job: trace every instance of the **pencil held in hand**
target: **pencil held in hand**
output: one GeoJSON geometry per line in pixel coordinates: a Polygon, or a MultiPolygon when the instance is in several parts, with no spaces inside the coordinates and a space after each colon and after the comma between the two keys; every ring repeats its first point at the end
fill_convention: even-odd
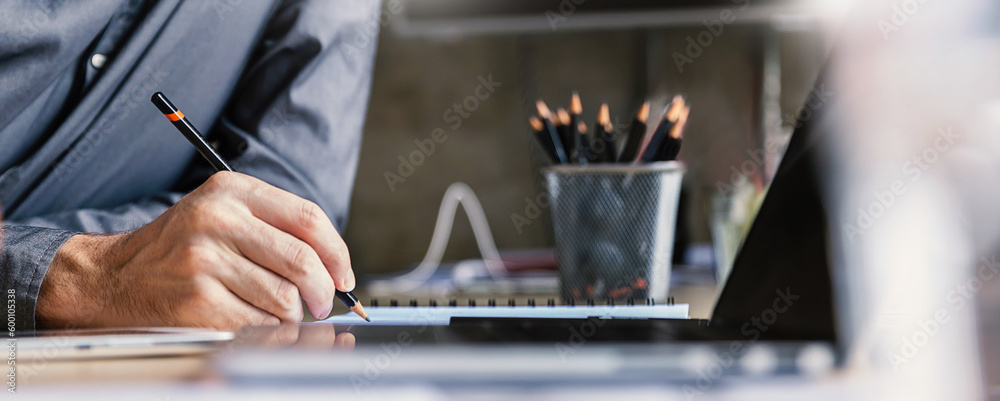
{"type": "MultiPolygon", "coordinates": [[[[164,115],[197,149],[206,160],[218,171],[235,172],[230,166],[206,140],[196,128],[186,119],[181,111],[170,102],[165,95],[160,92],[156,92],[151,96],[151,101],[164,115]]],[[[370,320],[360,303],[352,293],[335,290],[334,296],[339,299],[351,310],[366,320],[370,320]]],[[[339,237],[332,225],[325,224],[329,236],[335,235],[339,237]]],[[[330,241],[313,241],[317,244],[330,241]]]]}

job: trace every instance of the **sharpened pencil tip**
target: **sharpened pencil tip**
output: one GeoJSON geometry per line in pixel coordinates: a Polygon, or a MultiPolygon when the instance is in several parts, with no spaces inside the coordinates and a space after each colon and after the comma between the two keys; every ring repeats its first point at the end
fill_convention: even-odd
{"type": "Polygon", "coordinates": [[[611,123],[609,107],[607,103],[603,103],[600,107],[597,120],[598,124],[607,125],[611,123]]]}
{"type": "Polygon", "coordinates": [[[349,308],[350,310],[367,321],[370,322],[368,315],[363,308],[360,303],[356,303],[355,305],[349,308]]]}
{"type": "Polygon", "coordinates": [[[530,117],[529,119],[529,123],[532,129],[537,132],[541,131],[544,129],[544,125],[539,118],[535,117],[530,117]]]}
{"type": "Polygon", "coordinates": [[[650,105],[648,101],[644,102],[637,115],[636,119],[641,122],[644,123],[647,121],[650,109],[650,105]]]}
{"type": "Polygon", "coordinates": [[[368,322],[371,322],[371,319],[368,317],[363,318],[368,322]]]}
{"type": "Polygon", "coordinates": [[[575,90],[572,95],[571,101],[570,112],[578,115],[582,113],[582,103],[579,95],[575,90]]]}
{"type": "Polygon", "coordinates": [[[536,102],[536,106],[539,116],[544,119],[551,119],[552,114],[550,110],[547,106],[541,99],[536,102]]]}
{"type": "Polygon", "coordinates": [[[569,125],[571,121],[571,118],[569,114],[564,108],[557,109],[555,123],[558,125],[569,125]]]}

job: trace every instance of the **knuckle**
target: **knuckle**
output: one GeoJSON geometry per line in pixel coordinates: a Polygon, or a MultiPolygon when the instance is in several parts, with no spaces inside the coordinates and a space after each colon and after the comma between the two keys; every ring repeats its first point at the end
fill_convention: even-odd
{"type": "Polygon", "coordinates": [[[189,215],[190,218],[188,223],[194,231],[203,233],[221,228],[227,223],[226,215],[219,204],[213,201],[198,202],[192,206],[189,215]]]}
{"type": "Polygon", "coordinates": [[[237,174],[225,171],[221,171],[210,176],[203,185],[206,190],[213,191],[225,190],[232,187],[237,179],[237,174]]]}
{"type": "Polygon", "coordinates": [[[317,228],[325,218],[325,214],[319,206],[313,202],[309,201],[304,201],[300,207],[299,216],[299,224],[302,228],[311,229],[317,228]]]}
{"type": "Polygon", "coordinates": [[[349,267],[351,266],[350,253],[348,248],[344,242],[340,242],[335,245],[336,258],[340,262],[342,266],[349,267]]]}
{"type": "Polygon", "coordinates": [[[308,245],[298,241],[290,241],[285,252],[286,270],[291,277],[287,277],[290,279],[302,278],[308,274],[308,270],[307,266],[309,266],[314,252],[308,245]]]}
{"type": "Polygon", "coordinates": [[[219,260],[219,256],[207,247],[196,245],[191,245],[183,248],[181,258],[181,269],[191,277],[202,271],[207,267],[218,264],[219,260]]]}
{"type": "Polygon", "coordinates": [[[294,321],[300,321],[303,316],[300,294],[297,287],[288,280],[282,280],[279,284],[275,292],[276,300],[280,309],[280,317],[294,321]]]}

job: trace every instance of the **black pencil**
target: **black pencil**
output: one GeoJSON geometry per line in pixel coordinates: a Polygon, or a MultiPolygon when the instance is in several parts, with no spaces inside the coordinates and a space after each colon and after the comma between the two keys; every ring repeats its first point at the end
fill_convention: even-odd
{"type": "Polygon", "coordinates": [[[593,155],[593,159],[599,162],[615,162],[617,153],[614,135],[614,128],[610,118],[610,112],[608,104],[604,103],[600,108],[595,126],[595,136],[597,141],[601,141],[604,145],[603,150],[600,154],[593,155]]]}
{"type": "Polygon", "coordinates": [[[655,160],[656,161],[669,161],[676,160],[682,145],[683,137],[683,133],[690,111],[690,107],[685,105],[684,109],[679,112],[677,117],[677,121],[672,127],[655,160]]]}
{"type": "Polygon", "coordinates": [[[574,157],[573,153],[575,148],[575,137],[574,130],[570,123],[572,119],[569,113],[564,108],[558,108],[553,118],[554,125],[555,124],[564,148],[567,157],[570,163],[574,162],[574,157]]]}
{"type": "MultiPolygon", "coordinates": [[[[218,171],[235,172],[211,145],[209,145],[201,134],[186,118],[183,113],[170,102],[165,95],[160,92],[156,92],[151,96],[151,101],[159,110],[196,148],[203,157],[218,171]]],[[[334,294],[352,311],[370,323],[370,319],[364,310],[357,297],[350,292],[344,292],[337,290],[334,294]]]]}
{"type": "Polygon", "coordinates": [[[592,150],[589,145],[589,137],[584,130],[578,129],[583,125],[581,120],[582,108],[582,103],[578,93],[575,90],[572,94],[570,108],[570,126],[575,143],[575,147],[577,154],[576,159],[579,164],[586,164],[593,160],[592,155],[592,150]]]}
{"type": "Polygon", "coordinates": [[[563,143],[553,123],[553,116],[551,112],[544,102],[539,99],[536,103],[536,107],[540,118],[549,134],[549,139],[558,163],[563,164],[568,164],[569,162],[563,143]]]}
{"type": "Polygon", "coordinates": [[[681,96],[676,96],[668,107],[654,132],[649,139],[640,152],[640,156],[639,161],[645,163],[656,161],[666,140],[670,135],[679,119],[685,107],[684,100],[681,96]]]}
{"type": "Polygon", "coordinates": [[[650,106],[648,102],[644,102],[642,106],[631,123],[625,145],[617,160],[620,163],[630,163],[635,160],[647,130],[647,126],[646,122],[648,118],[650,106]]]}
{"type": "Polygon", "coordinates": [[[552,163],[558,163],[558,159],[548,133],[542,121],[537,117],[533,116],[529,118],[529,123],[532,129],[533,134],[538,143],[542,148],[546,155],[552,163]]]}

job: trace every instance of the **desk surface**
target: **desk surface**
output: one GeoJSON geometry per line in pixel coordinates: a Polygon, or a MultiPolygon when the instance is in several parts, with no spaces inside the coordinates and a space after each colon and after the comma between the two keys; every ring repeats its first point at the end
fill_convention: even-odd
{"type": "MultiPolygon", "coordinates": [[[[297,347],[328,348],[334,346],[353,346],[353,338],[334,337],[335,333],[324,332],[292,333],[287,330],[258,328],[238,333],[235,340],[215,352],[196,356],[120,359],[116,360],[68,361],[30,361],[19,364],[18,385],[20,390],[79,384],[93,385],[130,384],[220,384],[223,379],[214,362],[215,358],[242,348],[286,346],[293,343],[297,347]]],[[[710,314],[716,290],[712,283],[680,284],[670,290],[677,303],[688,303],[691,307],[691,318],[707,318],[710,314]]],[[[523,304],[525,298],[545,299],[536,295],[516,298],[523,304]]],[[[363,292],[358,291],[359,298],[365,299],[363,292]]],[[[336,308],[333,313],[344,313],[346,309],[339,312],[336,308]]]]}

